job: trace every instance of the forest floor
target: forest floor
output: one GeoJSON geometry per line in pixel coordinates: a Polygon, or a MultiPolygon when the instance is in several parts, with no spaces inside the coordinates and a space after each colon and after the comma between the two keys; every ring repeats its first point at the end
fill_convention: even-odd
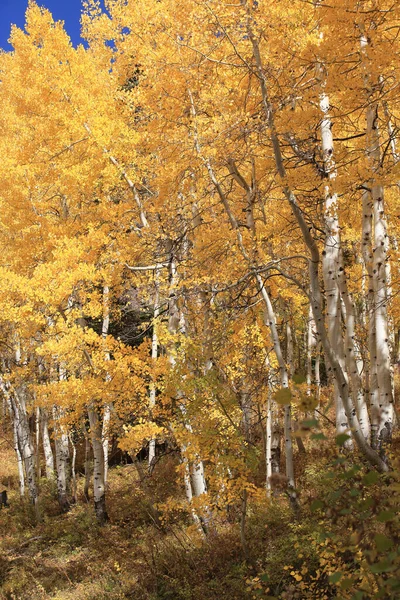
{"type": "MultiPolygon", "coordinates": [[[[82,480],[78,483],[78,501],[67,514],[60,514],[54,493],[45,480],[41,482],[41,522],[36,523],[31,508],[20,500],[12,450],[4,449],[0,469],[0,483],[9,483],[10,508],[0,510],[0,600],[38,600],[45,599],[70,600],[183,600],[306,599],[351,598],[351,583],[371,592],[361,592],[355,599],[400,597],[400,591],[381,596],[372,590],[380,575],[362,571],[362,559],[355,559],[363,549],[360,539],[342,545],[340,540],[356,535],[361,526],[364,540],[371,537],[369,532],[376,529],[375,517],[378,513],[380,482],[366,480],[365,470],[350,485],[341,473],[333,475],[327,491],[325,476],[332,458],[316,447],[311,455],[297,455],[299,486],[302,490],[300,516],[295,517],[283,494],[270,502],[259,498],[249,503],[246,527],[246,548],[244,553],[240,535],[240,503],[232,508],[230,516],[215,514],[215,531],[204,538],[192,523],[189,515],[182,507],[183,490],[170,482],[176,480],[174,457],[163,458],[162,470],[156,468],[144,492],[133,464],[110,468],[107,502],[110,520],[103,528],[97,525],[92,505],[83,499],[82,480]],[[375,490],[371,515],[361,523],[359,508],[349,509],[349,498],[356,497],[354,489],[363,494],[375,490]],[[168,507],[161,525],[152,518],[151,503],[168,507]],[[344,484],[344,493],[338,499],[337,491],[344,484]],[[338,594],[338,584],[344,589],[338,594]]],[[[399,529],[393,529],[393,520],[398,519],[397,515],[378,525],[381,537],[389,539],[391,550],[399,529]]],[[[397,554],[393,560],[396,567],[387,570],[392,579],[400,575],[399,559],[397,554]]]]}

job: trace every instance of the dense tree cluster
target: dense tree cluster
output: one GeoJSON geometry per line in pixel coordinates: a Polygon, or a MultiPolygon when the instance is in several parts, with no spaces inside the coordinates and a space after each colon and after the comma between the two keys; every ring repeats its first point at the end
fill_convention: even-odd
{"type": "Polygon", "coordinates": [[[76,450],[86,445],[87,493],[91,445],[94,463],[93,494],[98,521],[106,521],[107,469],[111,442],[129,453],[142,475],[154,467],[158,442],[175,451],[176,470],[196,525],[206,532],[213,527],[213,513],[239,500],[244,524],[248,500],[270,493],[274,482],[285,489],[295,513],[298,509],[293,440],[303,453],[312,442],[303,435],[320,420],[335,420],[339,441],[381,473],[389,470],[388,450],[395,425],[394,383],[399,353],[400,306],[398,296],[399,132],[399,37],[400,5],[384,0],[361,0],[250,2],[109,0],[106,13],[90,0],[81,19],[87,47],[73,48],[62,24],[54,22],[49,12],[30,1],[24,31],[14,27],[10,36],[14,51],[0,54],[0,207],[1,288],[0,293],[0,379],[4,408],[12,424],[21,490],[37,506],[39,476],[56,479],[60,506],[67,511],[76,493],[74,481],[76,450]],[[145,449],[149,467],[135,457],[145,449]],[[255,476],[264,463],[263,483],[255,476]]]}

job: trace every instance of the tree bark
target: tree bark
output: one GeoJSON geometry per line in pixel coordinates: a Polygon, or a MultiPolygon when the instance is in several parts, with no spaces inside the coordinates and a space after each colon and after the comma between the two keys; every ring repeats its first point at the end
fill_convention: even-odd
{"type": "Polygon", "coordinates": [[[50,480],[54,479],[54,458],[49,434],[48,425],[48,418],[47,411],[42,408],[41,411],[41,419],[42,441],[45,460],[46,478],[50,480]]]}
{"type": "Polygon", "coordinates": [[[94,505],[96,517],[100,525],[104,525],[108,520],[108,516],[106,508],[105,475],[105,468],[104,451],[102,441],[102,430],[97,410],[93,407],[89,407],[88,412],[94,461],[93,476],[93,489],[94,505]]]}
{"type": "Polygon", "coordinates": [[[375,352],[370,361],[376,360],[376,375],[379,398],[378,402],[379,414],[374,425],[377,429],[374,433],[374,442],[379,450],[383,452],[382,444],[391,441],[394,415],[393,404],[393,394],[387,309],[388,295],[388,249],[389,243],[384,206],[384,188],[381,182],[382,177],[379,123],[379,103],[376,97],[376,91],[380,88],[379,77],[374,85],[370,69],[368,51],[368,38],[364,31],[361,37],[361,56],[365,70],[364,81],[367,99],[366,120],[366,153],[371,175],[368,186],[371,191],[371,197],[373,220],[372,280],[373,286],[375,333],[375,352]]]}
{"type": "MultiPolygon", "coordinates": [[[[157,269],[154,276],[155,293],[154,298],[153,329],[152,334],[151,355],[153,367],[157,361],[158,353],[157,321],[159,314],[159,293],[158,278],[159,274],[157,269]]],[[[150,382],[149,397],[149,406],[150,418],[152,418],[152,413],[154,409],[156,401],[156,385],[154,379],[150,382]]],[[[149,472],[153,469],[156,457],[155,453],[156,447],[156,439],[151,439],[149,443],[149,449],[148,462],[149,472]]]]}
{"type": "Polygon", "coordinates": [[[53,408],[53,415],[55,448],[57,481],[57,489],[58,501],[63,512],[67,512],[70,508],[69,495],[70,469],[69,460],[70,460],[69,453],[68,435],[60,421],[63,416],[63,410],[55,406],[53,408]]]}
{"type": "Polygon", "coordinates": [[[311,298],[313,313],[317,329],[328,364],[328,369],[332,371],[342,399],[348,423],[355,441],[360,451],[370,463],[382,472],[386,472],[389,468],[374,449],[369,446],[362,433],[355,410],[352,404],[349,394],[348,382],[341,366],[340,361],[330,343],[325,327],[322,309],[322,300],[319,279],[319,271],[320,257],[317,245],[301,210],[298,205],[296,196],[288,184],[279,141],[275,126],[273,110],[269,99],[266,78],[262,64],[258,43],[253,33],[249,18],[247,31],[252,45],[259,79],[263,108],[268,126],[278,174],[282,182],[282,189],[300,229],[305,243],[310,252],[309,268],[311,288],[311,298]]]}

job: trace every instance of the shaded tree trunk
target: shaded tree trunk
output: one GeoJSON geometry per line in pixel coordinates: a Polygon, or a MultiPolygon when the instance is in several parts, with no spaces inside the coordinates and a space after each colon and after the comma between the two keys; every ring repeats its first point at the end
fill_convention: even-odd
{"type": "Polygon", "coordinates": [[[105,475],[105,467],[104,452],[102,442],[102,433],[101,426],[97,411],[95,408],[88,408],[88,415],[89,419],[94,460],[93,475],[93,495],[96,518],[101,525],[108,521],[108,516],[106,508],[105,475]]]}

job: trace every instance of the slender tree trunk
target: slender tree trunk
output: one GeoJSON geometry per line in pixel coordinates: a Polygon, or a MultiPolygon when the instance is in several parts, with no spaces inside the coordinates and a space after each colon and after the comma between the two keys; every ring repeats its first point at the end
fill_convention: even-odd
{"type": "Polygon", "coordinates": [[[316,394],[316,398],[318,403],[317,408],[321,407],[320,406],[321,383],[320,372],[321,347],[321,343],[322,342],[318,341],[316,346],[315,369],[315,378],[316,394]]]}
{"type": "MultiPolygon", "coordinates": [[[[107,485],[108,473],[109,438],[109,432],[111,416],[111,405],[107,403],[105,404],[103,413],[102,434],[102,440],[104,459],[104,477],[105,485],[107,485]]],[[[102,335],[104,343],[106,343],[106,339],[109,331],[110,315],[109,287],[105,284],[103,287],[103,312],[102,335]]],[[[106,347],[105,352],[105,361],[110,361],[110,355],[106,347]]],[[[106,373],[106,382],[110,381],[110,377],[109,373],[106,373]]]]}
{"type": "MultiPolygon", "coordinates": [[[[292,329],[290,324],[289,317],[287,317],[286,324],[286,360],[288,368],[288,374],[290,379],[292,379],[294,374],[294,370],[293,359],[294,355],[293,340],[292,329]]],[[[306,449],[303,441],[301,437],[295,435],[296,442],[298,449],[299,453],[304,454],[306,453],[306,449]]],[[[294,434],[299,428],[298,423],[296,417],[293,421],[293,428],[294,434]]]]}
{"type": "MultiPolygon", "coordinates": [[[[335,164],[333,157],[333,141],[331,120],[329,114],[329,99],[324,92],[320,100],[320,105],[323,116],[321,123],[321,133],[323,157],[325,169],[330,182],[325,186],[325,229],[326,235],[322,263],[322,269],[325,288],[327,328],[329,342],[339,362],[345,377],[348,378],[345,369],[344,347],[342,335],[340,295],[338,281],[341,246],[337,208],[338,199],[337,195],[332,189],[336,176],[335,164]]],[[[336,411],[336,428],[338,434],[347,432],[349,427],[339,386],[334,378],[334,395],[336,411]]],[[[351,445],[349,440],[346,445],[351,445]]]]}
{"type": "MultiPolygon", "coordinates": [[[[265,304],[268,322],[274,347],[275,354],[278,362],[280,375],[280,381],[282,388],[289,388],[289,379],[287,370],[283,355],[278,333],[275,314],[267,291],[261,277],[257,272],[256,279],[263,299],[265,304]]],[[[297,493],[296,495],[295,487],[293,453],[292,434],[291,409],[290,404],[284,406],[284,429],[285,447],[286,469],[286,476],[288,480],[288,492],[290,501],[294,509],[297,510],[298,506],[297,493]]]]}
{"type": "Polygon", "coordinates": [[[307,385],[307,394],[311,396],[313,379],[312,364],[313,352],[315,348],[316,344],[316,338],[314,332],[314,322],[311,305],[310,304],[309,310],[309,314],[307,324],[307,375],[306,379],[307,385]]]}
{"type": "MultiPolygon", "coordinates": [[[[275,316],[269,296],[262,279],[245,248],[242,235],[235,216],[231,210],[229,203],[216,176],[209,160],[202,155],[196,124],[195,125],[195,146],[207,169],[210,178],[215,187],[232,227],[236,234],[238,245],[242,255],[252,270],[267,311],[268,321],[275,352],[278,361],[282,388],[289,388],[289,380],[277,329],[275,316]]],[[[291,406],[285,406],[284,428],[285,438],[286,462],[286,475],[288,479],[288,491],[291,504],[295,507],[299,506],[295,490],[294,477],[291,417],[291,406]]],[[[189,96],[191,104],[191,111],[193,119],[196,120],[197,116],[192,94],[189,89],[189,96]]],[[[251,190],[242,177],[242,186],[247,190],[251,190]]],[[[238,178],[237,169],[234,173],[235,178],[238,178]]],[[[232,174],[233,164],[230,169],[232,174]]]]}
{"type": "Polygon", "coordinates": [[[85,475],[84,492],[85,501],[89,502],[90,498],[89,493],[90,487],[90,483],[92,471],[91,462],[91,447],[90,443],[89,436],[86,430],[86,427],[84,427],[85,447],[85,456],[84,471],[85,475]]]}
{"type": "Polygon", "coordinates": [[[43,449],[45,458],[46,472],[46,478],[50,480],[54,478],[54,460],[49,433],[48,426],[48,417],[47,413],[45,409],[41,409],[41,421],[42,437],[43,449]]]}
{"type": "MultiPolygon", "coordinates": [[[[389,243],[384,206],[384,189],[382,183],[379,122],[379,102],[375,99],[376,91],[380,88],[379,79],[373,84],[369,63],[367,37],[364,33],[361,37],[361,55],[365,69],[364,81],[368,102],[366,112],[366,137],[367,141],[366,152],[371,174],[369,185],[371,192],[371,197],[373,220],[372,278],[374,301],[375,333],[376,378],[377,376],[379,414],[376,433],[373,437],[378,449],[382,452],[382,444],[391,441],[394,416],[393,405],[393,396],[387,304],[388,298],[388,249],[389,243]]],[[[371,355],[371,363],[375,359],[371,355]]]]}
{"type": "MultiPolygon", "coordinates": [[[[154,312],[151,352],[152,365],[154,366],[157,360],[158,352],[157,320],[159,313],[159,307],[158,270],[156,270],[154,278],[155,282],[154,312]]],[[[152,413],[154,409],[156,401],[156,385],[154,380],[150,381],[149,398],[149,404],[150,418],[152,418],[152,413]]],[[[154,465],[156,457],[155,453],[156,447],[156,439],[151,439],[149,443],[149,454],[148,459],[149,471],[151,471],[154,465]]]]}
{"type": "Polygon", "coordinates": [[[93,479],[94,479],[93,488],[95,514],[99,524],[103,525],[108,520],[108,516],[106,508],[105,475],[105,468],[104,451],[102,441],[102,429],[96,408],[90,407],[88,410],[88,415],[89,419],[94,460],[93,479]]]}
{"type": "Polygon", "coordinates": [[[69,495],[70,469],[69,460],[70,462],[69,452],[68,435],[63,424],[59,421],[62,419],[63,415],[62,409],[54,406],[53,411],[54,435],[57,478],[57,487],[58,501],[63,512],[67,512],[70,508],[69,495]]]}
{"type": "Polygon", "coordinates": [[[280,472],[281,448],[281,434],[278,420],[276,416],[276,407],[273,400],[271,388],[268,390],[267,405],[266,434],[266,484],[267,494],[270,495],[272,487],[272,476],[280,472]]]}
{"type": "Polygon", "coordinates": [[[77,487],[76,464],[76,446],[74,442],[72,434],[68,437],[72,447],[72,461],[71,465],[72,481],[72,503],[76,504],[77,500],[77,487]]]}
{"type": "Polygon", "coordinates": [[[18,431],[18,424],[14,409],[14,405],[11,400],[10,391],[10,384],[4,382],[3,378],[0,375],[0,388],[3,393],[4,401],[8,410],[13,429],[13,441],[14,449],[16,454],[18,470],[20,495],[22,499],[25,494],[25,480],[23,460],[21,455],[18,431]]]}
{"type": "Polygon", "coordinates": [[[367,310],[368,332],[368,352],[369,356],[366,386],[369,393],[369,405],[371,413],[371,443],[373,448],[377,449],[378,445],[378,436],[380,416],[379,395],[377,373],[376,332],[376,327],[374,306],[375,304],[373,274],[372,232],[373,214],[372,198],[368,190],[364,189],[362,195],[362,207],[363,211],[362,224],[362,238],[361,242],[363,262],[364,262],[367,293],[366,304],[367,310]]]}
{"type": "Polygon", "coordinates": [[[36,406],[35,415],[35,435],[36,441],[36,470],[38,481],[40,480],[41,474],[40,451],[40,422],[41,418],[40,413],[40,408],[36,406]]]}
{"type": "Polygon", "coordinates": [[[365,400],[364,391],[360,373],[358,369],[357,358],[358,353],[355,343],[356,336],[355,321],[355,311],[352,299],[348,291],[346,278],[344,269],[341,265],[339,269],[339,286],[343,303],[342,309],[345,325],[345,359],[351,383],[353,401],[356,408],[357,414],[362,432],[367,441],[370,439],[370,422],[367,403],[365,400]]]}
{"type": "Polygon", "coordinates": [[[296,219],[306,245],[310,252],[309,269],[311,288],[311,298],[314,317],[317,329],[328,365],[328,370],[332,371],[341,394],[346,415],[353,437],[360,451],[370,463],[383,473],[389,469],[386,464],[376,452],[369,446],[362,433],[349,393],[348,382],[339,360],[329,340],[325,327],[322,309],[322,299],[319,280],[319,269],[320,259],[318,247],[301,210],[298,205],[296,196],[288,184],[279,140],[275,126],[273,108],[269,100],[266,76],[263,67],[257,39],[254,35],[249,14],[247,30],[253,49],[259,80],[263,107],[270,134],[277,171],[282,183],[282,190],[296,219]]]}
{"type": "Polygon", "coordinates": [[[22,499],[25,495],[25,481],[24,466],[21,452],[20,451],[20,447],[18,433],[18,425],[16,416],[15,416],[11,400],[9,400],[9,406],[10,414],[13,426],[13,436],[14,448],[16,453],[18,470],[19,479],[19,483],[20,495],[22,499]]]}
{"type": "MultiPolygon", "coordinates": [[[[19,451],[22,458],[25,470],[25,474],[29,497],[31,502],[34,506],[37,519],[39,520],[38,491],[35,467],[35,452],[30,429],[26,398],[26,385],[22,384],[12,390],[9,397],[14,418],[17,424],[16,428],[19,451]]],[[[21,346],[17,337],[15,348],[15,362],[17,366],[21,365],[21,346]]]]}
{"type": "Polygon", "coordinates": [[[29,425],[29,421],[26,409],[26,402],[24,396],[24,391],[20,389],[17,394],[16,392],[10,394],[13,417],[16,421],[16,427],[18,446],[21,457],[24,465],[26,481],[30,500],[35,507],[36,511],[38,510],[38,493],[35,468],[35,451],[31,436],[29,425]]]}
{"type": "MultiPolygon", "coordinates": [[[[168,302],[168,310],[169,314],[168,325],[168,331],[175,336],[178,332],[185,333],[186,329],[185,319],[183,313],[179,310],[177,298],[177,290],[176,288],[178,276],[176,264],[173,256],[171,254],[170,269],[170,288],[168,302]]],[[[187,498],[192,494],[196,497],[207,494],[204,473],[204,467],[200,457],[197,458],[191,470],[188,463],[187,465],[190,475],[190,491],[189,488],[189,481],[187,478],[187,472],[185,472],[185,487],[187,498]]],[[[213,518],[207,506],[205,506],[203,515],[199,518],[206,533],[209,524],[213,518]]],[[[183,417],[186,429],[192,433],[192,428],[190,423],[187,418],[185,407],[181,403],[179,407],[183,417]]],[[[172,367],[176,364],[174,348],[169,353],[169,360],[172,367]]],[[[181,453],[184,461],[187,460],[186,454],[187,446],[181,445],[181,453]]],[[[182,395],[178,389],[177,396],[182,395]]],[[[195,511],[192,507],[192,515],[195,511]]],[[[196,517],[193,521],[197,522],[196,517]]]]}

